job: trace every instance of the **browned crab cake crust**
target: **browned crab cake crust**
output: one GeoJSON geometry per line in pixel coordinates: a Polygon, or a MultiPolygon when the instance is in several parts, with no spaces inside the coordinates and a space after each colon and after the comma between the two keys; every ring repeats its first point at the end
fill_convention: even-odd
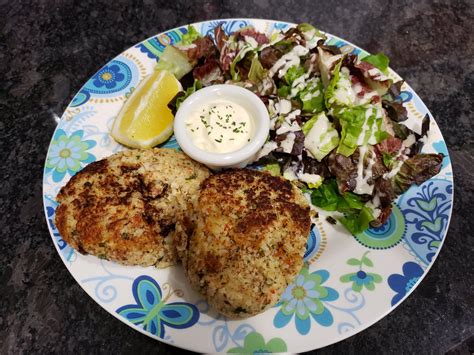
{"type": "Polygon", "coordinates": [[[56,225],[63,239],[74,248],[84,254],[90,254],[123,264],[164,267],[175,264],[178,260],[176,243],[186,239],[186,233],[192,234],[194,211],[200,184],[210,174],[207,168],[189,158],[184,154],[171,149],[156,148],[148,150],[127,150],[90,164],[74,176],[60,191],[57,197],[56,225]]]}
{"type": "Polygon", "coordinates": [[[183,261],[186,273],[192,286],[203,294],[214,309],[231,318],[245,318],[259,313],[277,303],[288,284],[294,280],[303,265],[303,258],[311,224],[310,206],[301,192],[287,180],[259,171],[243,169],[226,171],[209,177],[202,184],[197,207],[196,229],[189,241],[187,254],[183,261]]]}

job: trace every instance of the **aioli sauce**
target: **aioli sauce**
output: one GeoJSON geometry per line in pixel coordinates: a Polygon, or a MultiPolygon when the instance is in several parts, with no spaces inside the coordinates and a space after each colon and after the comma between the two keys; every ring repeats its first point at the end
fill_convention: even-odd
{"type": "Polygon", "coordinates": [[[254,119],[244,107],[234,102],[223,98],[205,103],[193,110],[186,122],[186,130],[194,145],[203,150],[214,153],[226,153],[235,151],[241,148],[245,145],[250,142],[254,134],[254,119]]]}

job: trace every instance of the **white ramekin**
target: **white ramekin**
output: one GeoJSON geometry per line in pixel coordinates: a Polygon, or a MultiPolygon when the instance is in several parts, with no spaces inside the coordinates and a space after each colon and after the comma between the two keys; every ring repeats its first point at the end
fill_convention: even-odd
{"type": "Polygon", "coordinates": [[[235,85],[222,84],[207,87],[199,90],[187,98],[180,106],[175,116],[174,123],[174,131],[175,137],[182,150],[193,159],[204,164],[210,168],[216,170],[227,168],[242,168],[254,161],[257,153],[264,144],[269,133],[270,123],[269,115],[266,107],[259,97],[249,90],[235,85]],[[214,153],[203,150],[194,145],[187,132],[186,125],[186,121],[193,109],[203,103],[219,97],[224,97],[241,105],[248,110],[255,121],[255,132],[250,142],[240,149],[232,152],[224,153],[214,153]]]}

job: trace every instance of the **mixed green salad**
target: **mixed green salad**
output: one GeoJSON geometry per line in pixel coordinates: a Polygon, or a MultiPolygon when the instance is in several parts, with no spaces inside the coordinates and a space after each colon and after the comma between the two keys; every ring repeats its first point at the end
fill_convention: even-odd
{"type": "Polygon", "coordinates": [[[382,225],[390,215],[393,200],[414,184],[420,184],[440,172],[443,155],[419,153],[430,125],[428,116],[424,117],[421,132],[413,132],[403,123],[408,119],[407,112],[400,99],[401,81],[395,82],[389,77],[387,57],[383,54],[360,56],[342,53],[338,47],[326,45],[326,35],[311,25],[304,23],[283,32],[276,32],[268,36],[249,26],[227,36],[222,27],[216,27],[213,36],[203,37],[191,26],[178,44],[166,47],[157,67],[171,71],[179,79],[184,89],[168,105],[174,112],[187,96],[203,87],[224,83],[242,86],[256,93],[267,106],[271,120],[271,128],[267,142],[262,148],[254,165],[291,180],[310,196],[312,204],[333,214],[327,219],[335,224],[337,220],[355,235],[371,226],[376,227],[382,225]]]}

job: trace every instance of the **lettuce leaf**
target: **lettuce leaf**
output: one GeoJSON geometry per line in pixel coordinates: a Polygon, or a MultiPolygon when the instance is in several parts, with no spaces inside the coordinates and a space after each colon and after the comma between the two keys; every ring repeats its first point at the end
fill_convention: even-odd
{"type": "Polygon", "coordinates": [[[279,97],[285,98],[289,96],[291,90],[289,86],[284,85],[280,87],[279,87],[277,91],[279,97]]]}
{"type": "Polygon", "coordinates": [[[320,161],[339,145],[339,136],[337,131],[324,113],[323,111],[316,116],[313,117],[303,125],[302,130],[306,137],[304,144],[306,148],[316,160],[320,161]]]}
{"type": "Polygon", "coordinates": [[[281,169],[279,164],[277,163],[270,163],[268,164],[264,165],[262,169],[269,172],[271,175],[276,176],[281,176],[281,169]]]}
{"type": "Polygon", "coordinates": [[[357,147],[368,144],[376,144],[389,136],[383,129],[383,118],[377,116],[377,109],[371,105],[359,105],[361,106],[347,107],[335,110],[334,114],[338,119],[342,129],[341,132],[341,139],[337,151],[337,153],[341,154],[347,157],[353,154],[357,147]]]}
{"type": "Polygon", "coordinates": [[[441,154],[417,154],[405,161],[397,174],[392,179],[392,186],[396,194],[399,195],[406,191],[414,184],[419,185],[434,176],[440,172],[442,163],[444,156],[441,154]]]}
{"type": "Polygon", "coordinates": [[[259,60],[257,55],[255,55],[252,60],[251,65],[248,76],[248,80],[249,79],[254,82],[257,83],[261,82],[265,76],[265,70],[261,64],[259,60]]]}
{"type": "Polygon", "coordinates": [[[184,95],[180,95],[179,98],[178,96],[175,102],[175,109],[177,110],[183,101],[192,94],[203,87],[200,81],[198,80],[194,80],[194,82],[192,86],[188,87],[186,91],[185,90],[184,95]]]}
{"type": "Polygon", "coordinates": [[[335,67],[332,72],[332,77],[327,87],[324,95],[326,107],[330,107],[329,99],[330,99],[334,96],[335,88],[336,90],[336,85],[339,80],[340,73],[340,69],[343,61],[339,61],[335,67]]]}
{"type": "Polygon", "coordinates": [[[324,37],[325,39],[325,35],[319,30],[310,24],[308,23],[299,23],[301,24],[297,25],[297,29],[301,31],[302,33],[313,32],[320,37],[324,37]]]}
{"type": "Polygon", "coordinates": [[[318,116],[313,116],[313,117],[308,120],[308,121],[303,124],[302,129],[302,130],[306,137],[318,119],[318,116]]]}
{"type": "Polygon", "coordinates": [[[178,80],[188,73],[192,71],[193,67],[189,61],[187,55],[178,49],[171,46],[166,46],[155,68],[161,70],[166,70],[173,74],[178,80]]]}
{"type": "Polygon", "coordinates": [[[303,67],[301,66],[294,65],[289,68],[285,74],[284,77],[287,84],[291,85],[296,79],[305,74],[305,71],[303,67]]]}
{"type": "Polygon", "coordinates": [[[358,213],[347,213],[342,217],[338,219],[350,233],[354,235],[359,234],[366,230],[369,226],[371,221],[375,220],[375,219],[370,208],[364,206],[358,213]]]}
{"type": "Polygon", "coordinates": [[[297,28],[303,35],[306,41],[306,46],[310,49],[312,49],[316,47],[319,41],[325,41],[327,38],[323,33],[313,26],[307,23],[302,23],[297,26],[297,28]]]}
{"type": "Polygon", "coordinates": [[[369,55],[365,57],[364,57],[360,60],[367,62],[371,64],[377,68],[385,74],[388,75],[389,58],[382,53],[379,53],[375,55],[369,55]]]}
{"type": "Polygon", "coordinates": [[[335,178],[323,181],[325,182],[317,189],[312,191],[311,196],[311,200],[312,204],[327,211],[337,211],[345,214],[337,219],[343,224],[346,229],[353,234],[359,234],[368,228],[371,221],[375,219],[370,208],[366,207],[360,196],[350,192],[348,192],[340,195],[335,178]]]}
{"type": "Polygon", "coordinates": [[[327,108],[342,106],[354,106],[356,99],[356,95],[352,88],[352,84],[348,70],[345,67],[343,72],[342,68],[342,60],[336,66],[333,71],[333,76],[330,81],[325,93],[325,103],[327,108]]]}
{"type": "Polygon", "coordinates": [[[314,113],[318,113],[324,111],[325,107],[324,100],[324,96],[323,85],[321,80],[313,80],[308,83],[308,85],[299,93],[299,97],[303,105],[302,110],[304,112],[314,113]]]}
{"type": "Polygon", "coordinates": [[[323,209],[327,211],[336,211],[341,197],[338,191],[337,183],[335,179],[329,179],[324,182],[318,189],[312,191],[311,196],[311,200],[312,204],[323,209]]]}
{"type": "MultiPolygon", "coordinates": [[[[258,50],[248,43],[244,43],[242,47],[237,54],[230,65],[230,72],[232,79],[233,80],[237,81],[241,80],[239,71],[236,68],[237,63],[244,59],[249,52],[256,53],[257,51],[258,50]]],[[[232,35],[229,39],[229,41],[232,37],[232,35]]]]}
{"type": "Polygon", "coordinates": [[[187,29],[187,33],[183,35],[181,40],[180,44],[185,45],[189,45],[193,43],[194,41],[195,40],[203,36],[191,25],[189,25],[187,29]]]}

